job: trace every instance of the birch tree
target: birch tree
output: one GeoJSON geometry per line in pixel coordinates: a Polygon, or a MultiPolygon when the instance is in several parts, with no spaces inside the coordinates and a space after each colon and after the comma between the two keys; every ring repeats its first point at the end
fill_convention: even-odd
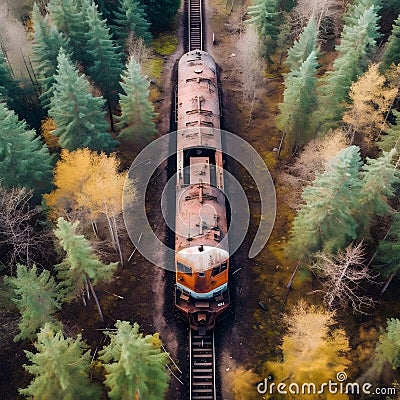
{"type": "Polygon", "coordinates": [[[108,225],[111,239],[120,257],[121,265],[123,261],[119,238],[119,221],[122,211],[122,194],[126,173],[119,173],[119,161],[114,153],[109,156],[103,153],[98,154],[87,149],[80,149],[73,152],[63,151],[54,171],[54,184],[56,188],[53,192],[44,196],[47,205],[51,210],[54,219],[60,216],[89,223],[95,223],[101,217],[105,217],[108,225]]]}

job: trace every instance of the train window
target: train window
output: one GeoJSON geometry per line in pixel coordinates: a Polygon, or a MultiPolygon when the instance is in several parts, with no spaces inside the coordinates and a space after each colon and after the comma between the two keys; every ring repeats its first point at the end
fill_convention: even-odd
{"type": "Polygon", "coordinates": [[[177,262],[177,270],[180,272],[187,273],[185,274],[192,275],[192,269],[189,267],[179,262],[177,262]]]}
{"type": "Polygon", "coordinates": [[[224,271],[227,269],[227,263],[226,261],[221,264],[213,268],[211,275],[211,277],[215,276],[224,271]]]}

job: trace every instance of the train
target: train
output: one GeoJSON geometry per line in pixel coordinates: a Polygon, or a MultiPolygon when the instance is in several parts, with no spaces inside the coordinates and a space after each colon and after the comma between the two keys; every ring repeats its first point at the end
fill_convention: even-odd
{"type": "Polygon", "coordinates": [[[227,210],[224,192],[224,167],[220,128],[221,117],[216,63],[210,54],[199,49],[195,49],[183,55],[179,60],[176,107],[177,136],[176,163],[176,208],[175,231],[175,307],[188,321],[191,329],[202,335],[213,329],[218,318],[229,308],[230,302],[228,282],[229,274],[229,244],[227,239],[228,225],[227,210]]]}

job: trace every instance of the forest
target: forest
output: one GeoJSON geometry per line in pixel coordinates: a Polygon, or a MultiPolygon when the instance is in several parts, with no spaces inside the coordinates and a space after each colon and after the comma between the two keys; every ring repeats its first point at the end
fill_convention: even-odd
{"type": "MultiPolygon", "coordinates": [[[[206,3],[206,16],[218,39],[211,51],[220,67],[226,129],[239,134],[257,149],[272,173],[277,192],[278,208],[276,225],[268,244],[246,273],[243,297],[249,315],[238,325],[239,335],[251,341],[245,356],[235,354],[234,343],[229,349],[236,364],[230,371],[221,365],[224,399],[400,399],[400,309],[399,305],[400,235],[400,142],[400,3],[395,0],[220,0],[206,3]],[[305,394],[293,393],[260,395],[255,387],[267,377],[275,382],[312,382],[317,386],[337,377],[344,372],[348,382],[367,383],[382,392],[305,394]]],[[[7,3],[0,12],[5,22],[0,31],[0,306],[1,357],[0,384],[3,399],[177,399],[172,387],[176,371],[170,364],[167,335],[143,310],[156,300],[151,287],[157,277],[130,245],[122,217],[122,195],[130,163],[145,145],[168,131],[170,112],[167,101],[173,89],[167,67],[183,54],[178,52],[184,39],[179,27],[182,10],[179,0],[31,0],[7,3]],[[14,35],[17,45],[6,36],[18,30],[19,36],[14,35]],[[125,297],[134,303],[121,305],[125,297]]],[[[256,202],[251,181],[243,181],[250,202],[256,202]]],[[[162,189],[153,184],[153,204],[162,189]]]]}

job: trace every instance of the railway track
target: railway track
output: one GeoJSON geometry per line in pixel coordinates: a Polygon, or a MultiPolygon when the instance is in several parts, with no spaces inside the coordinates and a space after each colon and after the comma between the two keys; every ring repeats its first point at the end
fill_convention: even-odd
{"type": "Polygon", "coordinates": [[[214,338],[214,332],[210,331],[203,335],[199,335],[195,330],[190,330],[189,337],[190,370],[190,400],[216,400],[216,384],[215,380],[216,372],[214,338]]]}
{"type": "Polygon", "coordinates": [[[203,25],[202,4],[202,0],[188,0],[188,15],[189,51],[198,50],[203,50],[203,25]]]}

